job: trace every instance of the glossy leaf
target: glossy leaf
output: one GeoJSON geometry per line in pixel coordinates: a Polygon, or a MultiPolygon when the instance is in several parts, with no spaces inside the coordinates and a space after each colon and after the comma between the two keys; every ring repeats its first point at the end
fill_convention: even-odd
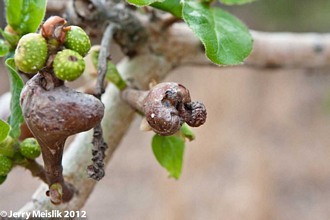
{"type": "Polygon", "coordinates": [[[224,3],[222,4],[231,5],[236,5],[234,4],[238,5],[243,4],[250,3],[254,1],[257,1],[255,0],[220,0],[220,2],[224,3]]]}
{"type": "Polygon", "coordinates": [[[175,177],[173,178],[177,179],[180,177],[182,168],[183,160],[183,155],[185,146],[185,142],[181,137],[173,135],[174,136],[162,136],[155,134],[152,140],[152,146],[153,152],[158,162],[165,168],[166,168],[169,173],[170,177],[175,177]]]}
{"type": "Polygon", "coordinates": [[[186,0],[183,4],[183,18],[188,25],[202,42],[205,47],[207,57],[213,62],[220,65],[229,65],[240,64],[250,53],[252,49],[252,38],[248,30],[245,25],[232,15],[219,8],[211,8],[208,4],[196,1],[186,0]]]}
{"type": "Polygon", "coordinates": [[[1,39],[0,40],[0,57],[2,57],[6,55],[9,51],[9,46],[6,42],[1,39]]]}
{"type": "Polygon", "coordinates": [[[20,76],[16,71],[14,59],[10,58],[5,61],[9,73],[10,85],[11,95],[12,95],[11,99],[10,108],[11,114],[9,118],[9,123],[11,127],[10,135],[14,138],[18,138],[20,134],[20,127],[23,121],[23,117],[22,112],[20,105],[20,94],[24,84],[23,81],[20,76]]]}
{"type": "Polygon", "coordinates": [[[1,143],[4,139],[5,140],[9,133],[10,129],[10,128],[9,124],[8,124],[2,120],[0,118],[0,141],[1,143]]]}
{"type": "Polygon", "coordinates": [[[6,11],[6,16],[7,22],[14,30],[18,30],[22,19],[21,10],[22,12],[23,4],[24,0],[7,0],[5,1],[6,11]]]}
{"type": "Polygon", "coordinates": [[[180,0],[166,0],[162,2],[156,2],[150,5],[151,6],[159,9],[165,11],[172,13],[175,16],[179,18],[183,17],[182,16],[182,3],[181,5],[180,0]]]}
{"type": "Polygon", "coordinates": [[[45,0],[6,0],[6,13],[7,23],[17,32],[21,35],[23,35],[27,33],[36,32],[43,19],[45,14],[47,1],[45,0]]]}
{"type": "Polygon", "coordinates": [[[134,5],[137,6],[146,6],[151,4],[155,2],[161,2],[165,0],[128,0],[129,3],[134,5]]]}

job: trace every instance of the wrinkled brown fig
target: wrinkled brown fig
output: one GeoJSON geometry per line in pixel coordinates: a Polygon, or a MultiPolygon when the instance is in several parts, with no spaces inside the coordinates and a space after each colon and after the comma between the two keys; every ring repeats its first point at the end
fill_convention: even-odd
{"type": "Polygon", "coordinates": [[[193,127],[197,127],[205,123],[207,113],[204,105],[199,102],[191,102],[189,91],[181,84],[170,82],[158,84],[149,91],[140,91],[132,89],[125,89],[122,94],[123,99],[125,100],[136,109],[145,114],[146,119],[153,131],[161,135],[171,135],[178,132],[184,122],[193,127]]]}
{"type": "Polygon", "coordinates": [[[47,40],[49,53],[53,53],[56,52],[59,47],[64,44],[65,39],[67,30],[70,30],[70,27],[64,26],[68,23],[67,22],[64,18],[57,16],[51,16],[42,24],[41,29],[41,35],[47,40]]]}
{"type": "Polygon", "coordinates": [[[38,74],[29,80],[23,89],[21,95],[21,105],[25,121],[31,131],[40,144],[45,167],[48,184],[50,188],[55,184],[61,184],[61,192],[55,193],[48,193],[52,201],[57,204],[61,201],[65,202],[70,200],[73,192],[64,181],[62,174],[62,167],[61,163],[64,145],[67,138],[71,135],[88,130],[92,128],[101,121],[104,111],[104,107],[102,103],[93,96],[78,92],[62,85],[46,90],[44,84],[45,79],[43,75],[38,74]],[[52,198],[52,196],[57,195],[61,198],[52,198]]]}

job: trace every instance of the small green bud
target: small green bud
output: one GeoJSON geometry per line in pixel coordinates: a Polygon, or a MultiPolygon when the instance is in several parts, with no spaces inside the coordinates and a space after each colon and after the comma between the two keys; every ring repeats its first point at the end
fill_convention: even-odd
{"type": "Polygon", "coordinates": [[[11,159],[1,154],[0,155],[0,176],[6,176],[11,170],[13,166],[13,163],[11,159]]]}
{"type": "Polygon", "coordinates": [[[34,138],[26,138],[25,140],[21,142],[20,149],[21,154],[25,157],[29,159],[34,159],[40,156],[41,152],[40,147],[36,139],[34,138]]]}
{"type": "Polygon", "coordinates": [[[64,45],[67,49],[69,49],[73,50],[77,52],[82,56],[84,57],[87,54],[91,47],[91,43],[89,38],[85,31],[81,28],[77,26],[70,26],[70,30],[66,32],[66,36],[65,40],[64,45]]]}
{"type": "Polygon", "coordinates": [[[85,67],[85,62],[81,55],[79,53],[69,49],[65,49],[65,50],[58,52],[54,60],[53,65],[54,72],[57,78],[58,78],[65,81],[73,81],[80,77],[84,71],[85,67]]]}

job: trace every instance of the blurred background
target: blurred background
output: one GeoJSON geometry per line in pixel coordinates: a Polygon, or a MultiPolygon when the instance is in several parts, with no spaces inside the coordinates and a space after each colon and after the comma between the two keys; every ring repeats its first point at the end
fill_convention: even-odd
{"type": "MultiPolygon", "coordinates": [[[[89,219],[137,220],[135,219],[180,220],[222,219],[231,220],[287,220],[291,219],[310,220],[330,220],[330,69],[260,69],[243,66],[227,68],[209,67],[189,67],[179,68],[169,75],[166,81],[175,81],[183,84],[189,89],[194,100],[203,101],[208,109],[208,119],[204,126],[194,129],[197,139],[187,144],[185,149],[183,173],[178,181],[169,178],[166,172],[157,162],[152,153],[151,146],[152,133],[144,133],[138,130],[141,118],[137,117],[123,141],[115,153],[106,171],[106,177],[100,181],[83,209],[87,211],[89,219]]],[[[240,18],[252,29],[268,31],[330,32],[330,0],[276,0],[260,0],[252,4],[226,8],[240,18]]],[[[0,209],[16,211],[28,201],[40,183],[37,179],[33,179],[28,172],[20,168],[15,168],[10,174],[4,184],[0,186],[0,209]]],[[[7,73],[1,65],[0,74],[0,95],[8,90],[7,73]]]]}

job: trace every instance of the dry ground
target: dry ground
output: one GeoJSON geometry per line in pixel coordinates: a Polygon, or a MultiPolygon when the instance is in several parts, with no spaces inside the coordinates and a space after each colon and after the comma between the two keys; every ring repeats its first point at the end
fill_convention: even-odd
{"type": "MultiPolygon", "coordinates": [[[[89,219],[136,220],[214,220],[218,219],[235,220],[289,220],[293,219],[306,220],[330,220],[330,113],[329,109],[330,79],[329,70],[301,70],[297,69],[275,70],[253,69],[244,67],[228,68],[209,68],[186,67],[176,71],[165,80],[181,82],[189,88],[193,99],[204,101],[208,111],[208,119],[206,125],[194,130],[197,136],[196,141],[187,144],[182,178],[178,181],[168,178],[166,173],[157,163],[152,154],[150,143],[151,133],[143,133],[138,130],[140,118],[136,120],[115,154],[106,171],[106,176],[98,185],[83,209],[87,211],[89,219]]],[[[40,182],[34,179],[23,169],[15,168],[5,183],[0,188],[0,210],[17,210],[29,199],[40,182]]],[[[1,85],[7,79],[1,71],[1,85]]]]}

